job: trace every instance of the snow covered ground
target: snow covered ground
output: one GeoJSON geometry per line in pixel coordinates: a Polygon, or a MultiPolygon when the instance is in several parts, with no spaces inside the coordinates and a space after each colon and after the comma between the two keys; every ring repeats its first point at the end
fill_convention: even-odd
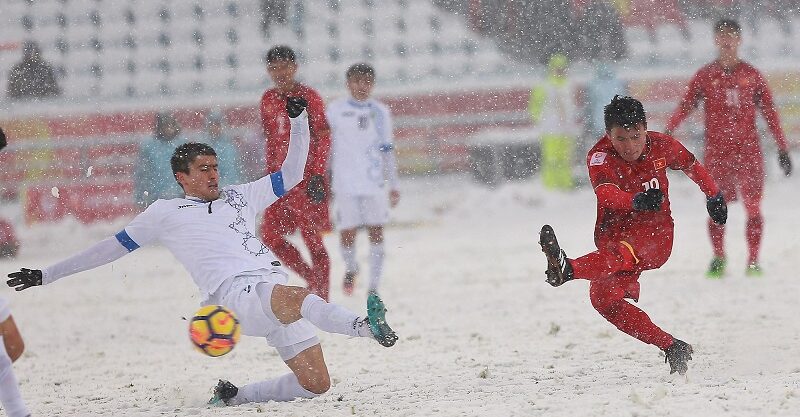
{"type": "MultiPolygon", "coordinates": [[[[696,353],[686,376],[671,375],[659,350],[624,335],[602,319],[589,304],[587,281],[576,281],[555,289],[544,283],[545,260],[536,243],[541,224],[552,223],[569,255],[576,256],[591,250],[596,201],[589,188],[562,194],[543,191],[536,181],[510,183],[492,191],[475,184],[466,176],[416,178],[402,181],[403,201],[394,214],[395,225],[387,230],[388,254],[383,295],[390,310],[387,317],[402,338],[389,350],[369,341],[322,334],[323,347],[334,382],[330,391],[316,399],[218,409],[204,406],[218,377],[240,384],[288,372],[276,353],[258,338],[244,338],[232,353],[220,358],[203,357],[189,346],[186,318],[198,308],[196,290],[182,267],[162,248],[143,248],[113,264],[61,280],[54,285],[13,294],[4,286],[0,292],[12,299],[12,311],[26,340],[26,354],[15,364],[23,394],[36,416],[222,416],[267,414],[285,416],[533,416],[730,416],[797,415],[800,409],[800,278],[799,178],[769,179],[764,208],[766,228],[762,259],[765,277],[756,279],[745,277],[744,215],[740,203],[731,207],[728,232],[729,274],[723,281],[709,281],[702,276],[710,258],[704,201],[698,189],[679,174],[673,174],[672,197],[676,227],[674,255],[662,269],[643,274],[640,304],[662,328],[693,344],[696,353]]],[[[0,262],[0,271],[44,266],[121,229],[125,221],[86,227],[70,222],[21,230],[25,250],[18,260],[0,262]]],[[[332,300],[362,311],[366,297],[363,278],[354,297],[344,297],[340,288],[343,268],[335,235],[326,238],[334,260],[332,300]]],[[[366,262],[365,237],[360,236],[360,258],[366,262]]]]}

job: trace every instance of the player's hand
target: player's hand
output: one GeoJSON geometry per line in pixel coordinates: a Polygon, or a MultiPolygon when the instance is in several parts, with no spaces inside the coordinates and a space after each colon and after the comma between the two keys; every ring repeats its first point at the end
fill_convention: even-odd
{"type": "Polygon", "coordinates": [[[399,191],[395,190],[391,190],[389,196],[390,201],[390,205],[392,208],[397,206],[400,200],[400,195],[399,191]]]}
{"type": "Polygon", "coordinates": [[[633,209],[639,211],[659,211],[664,200],[664,193],[659,189],[655,188],[651,188],[643,192],[640,192],[634,195],[632,203],[633,209]]]}
{"type": "Polygon", "coordinates": [[[295,118],[299,116],[305,110],[308,105],[307,101],[301,97],[287,97],[286,110],[290,118],[295,118]]]}
{"type": "Polygon", "coordinates": [[[325,200],[326,196],[325,183],[323,175],[312,175],[309,179],[307,183],[306,193],[311,200],[315,204],[320,204],[325,200]]]}
{"type": "Polygon", "coordinates": [[[722,192],[720,192],[715,196],[711,197],[707,197],[707,210],[711,219],[717,224],[723,225],[726,223],[728,212],[726,203],[722,192]]]}
{"type": "Polygon", "coordinates": [[[42,286],[42,271],[34,269],[21,268],[20,271],[8,274],[9,279],[6,284],[10,287],[15,288],[16,291],[20,291],[35,286],[42,286]]]}
{"type": "Polygon", "coordinates": [[[1,127],[0,130],[0,150],[1,150],[7,145],[6,136],[1,127]]]}
{"type": "Polygon", "coordinates": [[[784,172],[785,176],[789,177],[792,172],[792,165],[791,160],[787,151],[779,151],[778,156],[779,165],[784,172]]]}

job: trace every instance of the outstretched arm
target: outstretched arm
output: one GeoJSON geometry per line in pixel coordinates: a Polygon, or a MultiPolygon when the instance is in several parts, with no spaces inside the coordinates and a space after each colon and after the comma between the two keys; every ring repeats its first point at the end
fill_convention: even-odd
{"type": "Polygon", "coordinates": [[[287,109],[290,119],[290,139],[286,158],[278,171],[265,176],[253,182],[242,185],[243,191],[258,210],[261,210],[275,202],[289,190],[294,187],[302,181],[308,156],[310,143],[310,133],[308,115],[305,109],[307,104],[304,99],[290,96],[287,100],[287,109]]]}
{"type": "Polygon", "coordinates": [[[126,247],[124,241],[131,241],[124,231],[113,237],[106,238],[87,249],[69,258],[40,270],[23,268],[19,271],[9,274],[7,284],[19,291],[32,287],[51,283],[63,277],[104,265],[118,259],[133,250],[126,247]]]}
{"type": "Polygon", "coordinates": [[[671,135],[680,124],[699,104],[699,103],[703,98],[700,83],[700,74],[696,74],[691,81],[688,87],[688,89],[682,100],[669,119],[665,129],[666,134],[671,135]]]}

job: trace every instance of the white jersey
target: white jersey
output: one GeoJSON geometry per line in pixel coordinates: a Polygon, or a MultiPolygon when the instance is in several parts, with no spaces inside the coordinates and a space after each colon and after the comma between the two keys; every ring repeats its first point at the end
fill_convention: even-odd
{"type": "Polygon", "coordinates": [[[359,101],[352,98],[343,98],[333,102],[327,107],[326,114],[331,130],[332,149],[330,159],[332,175],[332,190],[335,195],[373,195],[386,193],[387,183],[393,188],[396,178],[396,167],[387,162],[386,154],[394,152],[394,144],[390,111],[386,105],[374,99],[359,101]]]}
{"type": "Polygon", "coordinates": [[[310,138],[307,113],[303,112],[299,117],[292,119],[289,149],[281,170],[249,183],[224,187],[217,200],[203,201],[190,196],[166,200],[159,199],[138,215],[119,233],[76,255],[43,269],[43,284],[49,284],[63,277],[108,263],[144,245],[160,243],[168,249],[188,271],[200,291],[202,300],[206,300],[228,278],[252,271],[274,270],[281,267],[273,253],[257,238],[256,217],[302,180],[308,153],[310,138]]]}
{"type": "Polygon", "coordinates": [[[210,202],[184,198],[156,201],[129,223],[117,236],[117,240],[130,251],[144,245],[159,243],[166,247],[188,271],[204,298],[213,293],[225,279],[247,271],[275,268],[280,265],[275,256],[257,237],[256,217],[282,194],[282,190],[276,192],[271,176],[266,176],[255,182],[223,188],[220,199],[210,202]]]}

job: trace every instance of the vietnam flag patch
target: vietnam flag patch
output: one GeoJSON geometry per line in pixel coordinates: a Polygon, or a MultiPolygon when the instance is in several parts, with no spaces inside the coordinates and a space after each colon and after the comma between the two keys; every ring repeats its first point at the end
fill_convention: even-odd
{"type": "Polygon", "coordinates": [[[666,168],[666,159],[664,158],[661,158],[654,160],[654,162],[653,162],[655,170],[658,170],[666,168]]]}

